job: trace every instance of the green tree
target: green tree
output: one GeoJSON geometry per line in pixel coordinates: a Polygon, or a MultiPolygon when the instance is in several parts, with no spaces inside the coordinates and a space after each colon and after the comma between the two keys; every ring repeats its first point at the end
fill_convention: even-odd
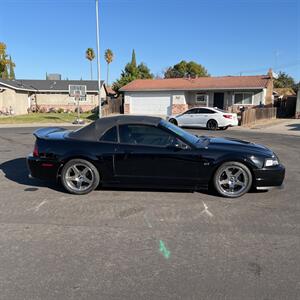
{"type": "Polygon", "coordinates": [[[106,83],[108,87],[109,85],[109,66],[110,64],[113,60],[114,59],[114,55],[111,49],[107,49],[105,52],[105,59],[107,63],[107,78],[106,83]]]}
{"type": "Polygon", "coordinates": [[[293,78],[286,73],[280,71],[277,78],[274,81],[274,88],[291,88],[295,89],[296,88],[296,84],[293,78]]]}
{"type": "Polygon", "coordinates": [[[152,79],[154,77],[150,70],[147,66],[146,64],[142,63],[140,63],[138,67],[137,67],[139,75],[139,78],[142,79],[152,79]]]}
{"type": "Polygon", "coordinates": [[[131,62],[127,64],[121,74],[120,78],[115,82],[114,83],[112,89],[118,92],[120,88],[124,86],[134,80],[139,79],[151,79],[154,77],[149,68],[147,67],[145,63],[141,63],[137,65],[135,52],[133,49],[132,55],[131,62]]]}
{"type": "Polygon", "coordinates": [[[15,74],[14,70],[15,66],[15,64],[12,60],[10,55],[9,64],[9,79],[11,80],[15,79],[15,74]]]}
{"type": "Polygon", "coordinates": [[[8,72],[7,67],[8,63],[6,51],[7,48],[5,43],[0,42],[0,78],[4,79],[8,79],[8,72]]]}
{"type": "Polygon", "coordinates": [[[94,50],[92,48],[88,48],[86,51],[86,60],[87,58],[90,62],[90,68],[91,76],[91,80],[93,80],[93,76],[92,61],[94,60],[95,56],[94,50]]]}
{"type": "Polygon", "coordinates": [[[132,55],[131,64],[133,67],[137,67],[136,58],[135,50],[133,49],[132,55]]]}
{"type": "Polygon", "coordinates": [[[2,75],[2,79],[9,79],[9,76],[7,64],[6,64],[4,68],[3,74],[2,75]]]}
{"type": "Polygon", "coordinates": [[[210,76],[208,72],[205,68],[204,66],[193,61],[187,62],[183,60],[177,64],[173,65],[175,66],[170,67],[165,71],[164,76],[166,78],[187,78],[192,77],[190,78],[202,77],[206,77],[210,76]]]}

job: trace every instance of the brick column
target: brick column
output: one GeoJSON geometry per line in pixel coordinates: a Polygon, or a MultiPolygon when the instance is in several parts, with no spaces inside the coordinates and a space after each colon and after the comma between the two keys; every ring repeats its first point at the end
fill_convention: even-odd
{"type": "Polygon", "coordinates": [[[130,104],[126,104],[125,102],[124,107],[124,114],[129,114],[130,112],[130,104]]]}
{"type": "Polygon", "coordinates": [[[188,109],[188,105],[186,104],[173,104],[172,107],[172,114],[179,114],[184,112],[188,109]]]}

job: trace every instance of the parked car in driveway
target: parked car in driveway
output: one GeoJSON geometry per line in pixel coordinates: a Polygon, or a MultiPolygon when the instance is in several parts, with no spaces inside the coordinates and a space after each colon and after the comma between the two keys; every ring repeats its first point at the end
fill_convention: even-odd
{"type": "Polygon", "coordinates": [[[116,187],[180,188],[192,190],[206,189],[212,184],[220,195],[231,198],[238,197],[248,192],[251,187],[263,189],[281,185],[284,179],[285,169],[274,152],[264,146],[244,141],[226,138],[199,137],[188,132],[167,121],[157,117],[129,116],[115,116],[100,119],[81,129],[72,131],[61,128],[46,128],[40,129],[35,132],[36,141],[33,152],[27,159],[29,170],[32,177],[48,180],[58,179],[68,192],[79,195],[89,193],[99,186],[116,187]]]}
{"type": "Polygon", "coordinates": [[[181,127],[199,127],[206,128],[210,130],[215,130],[220,129],[225,130],[229,127],[236,126],[238,125],[238,121],[237,114],[233,113],[229,113],[220,109],[216,108],[206,107],[197,107],[190,109],[183,113],[178,115],[170,116],[166,119],[170,122],[181,127]]]}

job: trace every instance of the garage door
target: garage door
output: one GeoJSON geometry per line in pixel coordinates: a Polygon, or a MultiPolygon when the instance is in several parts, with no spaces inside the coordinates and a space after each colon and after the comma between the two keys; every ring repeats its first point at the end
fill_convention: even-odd
{"type": "Polygon", "coordinates": [[[130,111],[133,114],[156,115],[169,115],[171,112],[171,95],[161,94],[150,95],[144,94],[142,95],[135,95],[131,96],[130,111]]]}

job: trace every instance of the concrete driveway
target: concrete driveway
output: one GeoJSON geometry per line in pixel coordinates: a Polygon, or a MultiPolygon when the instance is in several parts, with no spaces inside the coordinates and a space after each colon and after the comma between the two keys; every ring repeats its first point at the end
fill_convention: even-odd
{"type": "Polygon", "coordinates": [[[300,153],[300,138],[283,134],[260,133],[254,130],[249,131],[229,130],[225,132],[212,132],[196,130],[197,134],[222,135],[245,139],[272,147],[287,167],[286,186],[284,190],[255,193],[250,193],[241,198],[229,201],[209,193],[189,193],[178,191],[168,191],[100,190],[80,197],[67,194],[58,186],[28,179],[25,161],[25,157],[32,149],[34,140],[31,134],[34,128],[2,128],[0,132],[0,279],[1,299],[238,299],[298,299],[300,292],[300,220],[299,213],[300,173],[299,169],[300,153]]]}

